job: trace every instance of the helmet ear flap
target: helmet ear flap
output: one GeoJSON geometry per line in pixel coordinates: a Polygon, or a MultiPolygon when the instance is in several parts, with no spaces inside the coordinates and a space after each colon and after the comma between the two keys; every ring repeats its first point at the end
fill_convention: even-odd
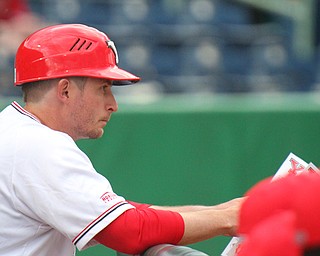
{"type": "Polygon", "coordinates": [[[19,85],[29,82],[57,78],[75,76],[89,77],[106,79],[113,81],[113,85],[125,85],[139,82],[140,78],[118,67],[119,59],[117,50],[113,41],[110,40],[106,34],[94,28],[80,24],[62,24],[47,27],[37,31],[24,40],[18,49],[15,61],[15,85],[19,85]]]}

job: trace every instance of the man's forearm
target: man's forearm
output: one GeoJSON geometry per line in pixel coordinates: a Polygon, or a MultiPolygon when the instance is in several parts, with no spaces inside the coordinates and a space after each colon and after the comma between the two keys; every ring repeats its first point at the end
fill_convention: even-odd
{"type": "Polygon", "coordinates": [[[238,217],[239,209],[244,199],[245,198],[237,198],[218,205],[212,206],[205,206],[197,205],[164,207],[160,206],[151,206],[152,208],[157,209],[167,210],[174,211],[178,212],[182,217],[184,221],[185,225],[185,230],[184,235],[182,239],[179,244],[183,245],[187,245],[193,243],[205,240],[213,237],[222,235],[235,236],[238,223],[238,217]]]}
{"type": "Polygon", "coordinates": [[[216,236],[225,235],[234,236],[237,228],[237,220],[236,213],[233,209],[215,210],[209,209],[211,210],[206,210],[194,212],[186,212],[180,213],[184,221],[185,225],[185,231],[183,236],[179,244],[182,245],[186,245],[209,239],[216,236]]]}

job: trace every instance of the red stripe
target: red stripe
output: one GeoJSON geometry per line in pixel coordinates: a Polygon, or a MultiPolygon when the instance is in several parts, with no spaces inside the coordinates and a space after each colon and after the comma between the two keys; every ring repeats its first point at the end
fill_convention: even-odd
{"type": "Polygon", "coordinates": [[[100,215],[94,220],[85,227],[72,241],[72,243],[74,243],[76,239],[88,230],[98,222],[106,216],[107,216],[109,212],[110,212],[120,204],[125,204],[123,203],[128,204],[125,202],[119,202],[108,209],[100,215]]]}
{"type": "Polygon", "coordinates": [[[28,116],[37,121],[40,122],[40,120],[35,116],[29,112],[27,111],[23,108],[15,101],[13,101],[12,104],[13,108],[14,107],[23,114],[28,116]]]}

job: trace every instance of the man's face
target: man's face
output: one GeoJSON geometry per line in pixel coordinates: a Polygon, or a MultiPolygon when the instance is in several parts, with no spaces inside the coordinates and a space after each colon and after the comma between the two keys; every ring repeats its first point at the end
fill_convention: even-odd
{"type": "Polygon", "coordinates": [[[103,80],[105,79],[88,78],[82,91],[79,87],[74,87],[74,97],[70,100],[72,100],[71,108],[69,112],[69,116],[70,122],[68,122],[70,126],[70,130],[69,134],[76,140],[83,138],[92,138],[90,139],[100,138],[104,132],[103,128],[104,128],[110,119],[113,112],[117,111],[118,107],[117,103],[111,90],[112,85],[111,81],[103,80]]]}

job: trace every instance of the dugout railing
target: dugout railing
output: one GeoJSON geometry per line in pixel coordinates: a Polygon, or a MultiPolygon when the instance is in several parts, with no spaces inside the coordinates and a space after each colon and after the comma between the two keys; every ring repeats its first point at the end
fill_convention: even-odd
{"type": "Polygon", "coordinates": [[[157,245],[152,247],[142,254],[140,255],[130,255],[117,252],[117,256],[208,256],[208,255],[200,251],[198,251],[189,247],[183,246],[177,246],[169,244],[160,244],[162,245],[157,245]]]}

